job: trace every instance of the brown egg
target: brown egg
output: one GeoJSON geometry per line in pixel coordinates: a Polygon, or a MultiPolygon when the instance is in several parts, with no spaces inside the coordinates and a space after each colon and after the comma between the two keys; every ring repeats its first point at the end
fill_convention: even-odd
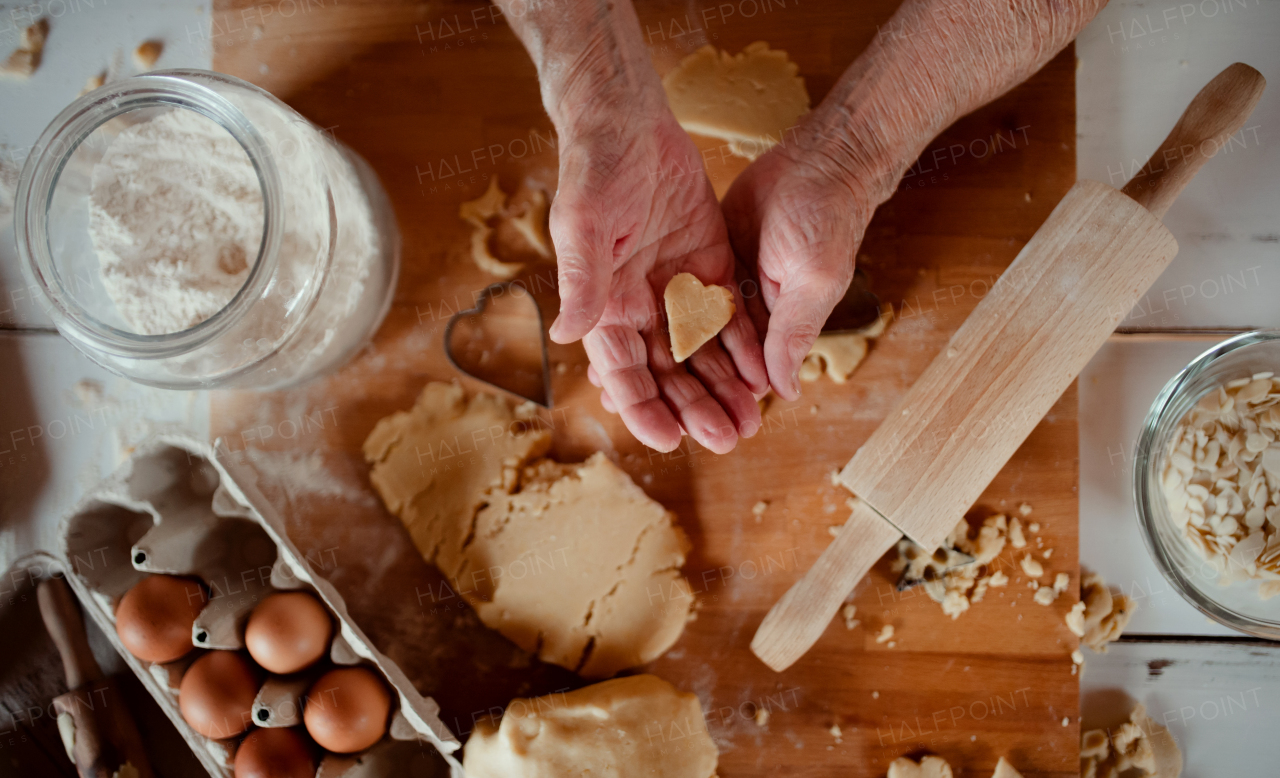
{"type": "Polygon", "coordinates": [[[297,728],[256,728],[241,743],[236,752],[234,762],[234,778],[315,778],[316,765],[309,745],[297,728]]]}
{"type": "Polygon", "coordinates": [[[116,628],[120,640],[133,655],[144,661],[163,663],[179,659],[193,649],[192,626],[206,602],[205,591],[199,582],[190,578],[166,575],[151,575],[138,583],[123,596],[116,610],[116,628]]]}
{"type": "Polygon", "coordinates": [[[251,708],[260,685],[257,670],[246,657],[234,651],[214,650],[200,657],[188,668],[181,681],[179,692],[179,708],[184,719],[200,734],[216,739],[228,738],[245,731],[251,723],[251,708]]]}
{"type": "Polygon", "coordinates": [[[316,681],[308,692],[304,712],[304,723],[312,738],[323,748],[336,753],[353,753],[368,748],[380,740],[386,732],[391,703],[390,694],[379,676],[363,666],[330,670],[316,681]]]}
{"type": "Polygon", "coordinates": [[[323,657],[328,648],[332,632],[332,622],[326,607],[313,595],[306,592],[280,592],[268,596],[254,608],[246,626],[245,643],[252,658],[265,669],[273,673],[288,674],[304,669],[323,657]]]}

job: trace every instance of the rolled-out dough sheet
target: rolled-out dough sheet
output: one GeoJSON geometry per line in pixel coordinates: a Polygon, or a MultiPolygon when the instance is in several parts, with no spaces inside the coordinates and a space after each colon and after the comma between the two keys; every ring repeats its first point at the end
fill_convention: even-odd
{"type": "Polygon", "coordinates": [[[694,600],[680,569],[690,545],[672,514],[651,498],[601,452],[581,463],[563,464],[540,458],[550,448],[550,432],[520,418],[500,399],[482,393],[466,401],[461,386],[431,382],[411,409],[380,420],[364,444],[365,458],[372,464],[371,481],[390,511],[402,520],[422,554],[448,577],[455,591],[472,604],[483,623],[544,660],[598,679],[657,658],[680,637],[694,600]]]}

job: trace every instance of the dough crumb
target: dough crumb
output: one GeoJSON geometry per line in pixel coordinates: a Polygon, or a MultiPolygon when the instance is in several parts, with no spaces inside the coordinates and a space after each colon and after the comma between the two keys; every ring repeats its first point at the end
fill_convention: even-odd
{"type": "Polygon", "coordinates": [[[899,757],[890,764],[886,778],[953,778],[953,773],[949,764],[941,757],[929,755],[917,762],[905,757],[899,757]]]}
{"type": "Polygon", "coordinates": [[[752,513],[757,517],[763,516],[768,507],[769,503],[763,500],[756,502],[752,509],[752,513]]]}
{"type": "Polygon", "coordinates": [[[1029,516],[1032,512],[1032,508],[1028,503],[1023,503],[1019,505],[1018,510],[1019,514],[1024,517],[1029,516]]]}
{"type": "Polygon", "coordinates": [[[133,52],[133,58],[136,66],[140,71],[144,71],[152,69],[162,54],[164,46],[162,42],[157,40],[148,40],[138,45],[133,52]]]}
{"type": "Polygon", "coordinates": [[[662,79],[671,112],[686,131],[727,141],[732,154],[752,160],[783,140],[786,131],[796,126],[799,118],[809,110],[810,102],[803,78],[798,75],[798,66],[790,61],[785,51],[770,49],[764,41],[750,43],[736,56],[707,45],[687,56],[662,79]]]}
{"type": "Polygon", "coordinates": [[[1044,575],[1043,566],[1029,554],[1026,554],[1021,561],[1021,567],[1024,572],[1032,578],[1039,578],[1044,575]]]}
{"type": "Polygon", "coordinates": [[[838,724],[832,724],[829,730],[828,730],[835,740],[836,744],[842,743],[842,730],[838,724]]]}
{"type": "Polygon", "coordinates": [[[0,66],[0,76],[18,79],[26,79],[33,75],[41,64],[44,47],[48,37],[50,26],[47,18],[42,18],[23,30],[19,45],[0,66]]]}
{"type": "Polygon", "coordinates": [[[1015,549],[1020,549],[1026,547],[1026,542],[1021,522],[1016,518],[1012,518],[1009,523],[1008,537],[1011,544],[1015,549]]]}
{"type": "Polygon", "coordinates": [[[895,629],[891,624],[884,624],[879,634],[876,636],[875,641],[878,644],[884,643],[890,640],[894,635],[895,629]]]}
{"type": "Polygon", "coordinates": [[[946,558],[924,553],[918,545],[907,539],[898,542],[898,556],[892,564],[892,570],[901,576],[899,585],[921,585],[932,600],[941,604],[944,613],[955,619],[968,610],[972,604],[983,600],[988,588],[1007,585],[1008,577],[999,569],[984,577],[987,568],[1003,550],[1008,538],[1009,522],[1005,514],[997,514],[986,518],[975,536],[970,535],[971,529],[965,520],[960,520],[941,547],[946,558]],[[966,557],[957,557],[950,548],[973,557],[971,562],[961,563],[966,557]]]}
{"type": "Polygon", "coordinates": [[[1056,575],[1053,585],[1054,593],[1061,593],[1066,591],[1070,584],[1070,575],[1064,572],[1056,575]]]}
{"type": "Polygon", "coordinates": [[[705,285],[692,273],[679,273],[669,281],[663,293],[673,355],[677,363],[682,362],[713,338],[729,323],[735,311],[732,292],[727,288],[713,284],[705,285]]]}
{"type": "MultiPolygon", "coordinates": [[[[647,674],[609,680],[566,693],[556,693],[532,699],[514,699],[508,705],[498,725],[486,718],[477,723],[463,753],[463,767],[469,778],[537,778],[541,776],[610,775],[625,778],[660,775],[670,778],[714,778],[719,754],[708,730],[697,695],[680,691],[662,679],[647,674]]],[[[759,709],[756,722],[762,726],[768,719],[767,712],[759,709]]]]}
{"type": "Polygon", "coordinates": [[[771,716],[769,709],[761,707],[757,709],[754,719],[756,725],[762,728],[767,726],[771,716]]]}
{"type": "Polygon", "coordinates": [[[1037,603],[1042,605],[1047,606],[1053,602],[1057,595],[1055,589],[1049,586],[1040,586],[1035,593],[1034,599],[1037,603]]]}
{"type": "Polygon", "coordinates": [[[1028,526],[1029,531],[1034,534],[1039,532],[1041,528],[1039,522],[1031,522],[1028,526]]]}
{"type": "Polygon", "coordinates": [[[852,630],[860,624],[860,621],[855,618],[856,612],[856,606],[850,603],[843,606],[841,613],[845,626],[847,630],[852,630]]]}

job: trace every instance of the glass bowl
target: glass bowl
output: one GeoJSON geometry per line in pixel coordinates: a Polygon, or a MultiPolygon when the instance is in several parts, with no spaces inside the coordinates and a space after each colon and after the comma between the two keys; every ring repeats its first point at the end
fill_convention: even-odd
{"type": "Polygon", "coordinates": [[[1133,476],[1136,508],[1145,543],[1166,580],[1182,597],[1210,618],[1230,628],[1262,638],[1280,641],[1280,597],[1262,601],[1258,591],[1260,581],[1239,581],[1223,584],[1223,572],[1194,549],[1172,518],[1160,481],[1173,437],[1181,420],[1205,395],[1230,381],[1268,371],[1280,374],[1280,330],[1262,330],[1234,336],[1203,353],[1169,381],[1156,398],[1146,418],[1135,451],[1133,476]]]}

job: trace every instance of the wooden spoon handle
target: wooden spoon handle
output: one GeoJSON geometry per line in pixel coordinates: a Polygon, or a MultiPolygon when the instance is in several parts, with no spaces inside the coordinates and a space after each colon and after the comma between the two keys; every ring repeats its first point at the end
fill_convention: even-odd
{"type": "Polygon", "coordinates": [[[858,500],[848,520],[827,548],[809,570],[769,611],[752,640],[751,649],[770,669],[780,672],[798,660],[818,639],[836,614],[845,598],[881,556],[903,537],[900,531],[863,501],[858,500]]]}
{"type": "Polygon", "coordinates": [[[1261,97],[1265,86],[1265,78],[1255,69],[1242,63],[1234,63],[1217,75],[1192,100],[1170,133],[1147,163],[1122,189],[1124,193],[1145,207],[1158,218],[1162,217],[1204,163],[1216,153],[1243,125],[1261,97]]]}
{"type": "Polygon", "coordinates": [[[88,682],[101,679],[103,675],[89,647],[82,615],[67,582],[62,578],[50,578],[40,583],[37,590],[37,598],[43,621],[63,660],[68,688],[73,691],[88,682]]]}

